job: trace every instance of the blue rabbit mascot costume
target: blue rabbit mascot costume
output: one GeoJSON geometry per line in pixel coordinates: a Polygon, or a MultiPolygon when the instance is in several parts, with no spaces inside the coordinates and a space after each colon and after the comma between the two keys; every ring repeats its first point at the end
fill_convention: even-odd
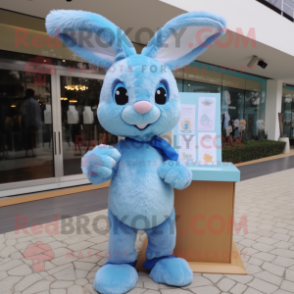
{"type": "Polygon", "coordinates": [[[175,127],[180,117],[181,110],[177,85],[172,71],[189,64],[225,32],[225,22],[222,17],[204,12],[193,12],[181,15],[173,19],[157,32],[140,54],[137,54],[131,42],[123,31],[101,15],[82,11],[57,10],[50,13],[46,19],[46,27],[49,35],[60,38],[74,53],[95,65],[108,69],[103,83],[98,110],[98,120],[109,133],[126,138],[117,143],[115,147],[104,145],[97,146],[86,154],[82,160],[82,170],[94,185],[110,180],[108,217],[110,222],[108,262],[97,271],[94,282],[94,288],[101,294],[117,294],[124,293],[136,286],[138,275],[135,269],[136,260],[135,241],[138,230],[144,230],[148,237],[145,266],[150,272],[150,277],[156,282],[176,286],[184,286],[192,282],[193,274],[186,261],[173,255],[176,237],[174,203],[174,188],[183,189],[190,185],[192,177],[190,169],[178,162],[178,155],[169,144],[158,136],[167,133],[175,127]]]}

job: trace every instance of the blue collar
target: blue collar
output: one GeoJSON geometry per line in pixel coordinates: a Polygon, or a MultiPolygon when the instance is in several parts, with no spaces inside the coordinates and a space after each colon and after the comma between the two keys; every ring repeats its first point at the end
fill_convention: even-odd
{"type": "Polygon", "coordinates": [[[168,160],[177,161],[179,156],[178,154],[170,144],[165,140],[159,137],[155,136],[151,141],[141,141],[126,137],[126,139],[127,141],[139,143],[144,144],[148,144],[154,148],[163,156],[164,160],[168,160]]]}

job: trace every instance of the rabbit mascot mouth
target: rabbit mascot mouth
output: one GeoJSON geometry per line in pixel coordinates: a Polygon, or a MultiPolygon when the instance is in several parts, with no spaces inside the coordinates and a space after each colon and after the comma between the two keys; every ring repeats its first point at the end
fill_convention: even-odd
{"type": "Polygon", "coordinates": [[[169,144],[158,136],[167,133],[175,127],[180,117],[181,110],[177,85],[172,71],[187,65],[207,49],[214,41],[225,33],[225,22],[222,17],[204,12],[193,12],[181,15],[171,20],[155,34],[141,54],[137,54],[131,42],[123,31],[101,15],[82,11],[58,10],[50,13],[46,19],[46,29],[50,36],[60,38],[74,53],[95,65],[108,69],[103,83],[97,115],[100,123],[109,133],[127,138],[118,142],[116,146],[99,145],[85,155],[82,160],[82,170],[94,185],[110,180],[108,217],[110,222],[108,262],[97,271],[94,281],[94,288],[101,294],[119,294],[127,292],[134,287],[138,281],[138,275],[135,269],[136,259],[135,243],[137,231],[144,230],[148,237],[145,266],[150,272],[150,276],[155,282],[176,286],[185,286],[192,282],[193,274],[188,264],[184,259],[175,257],[172,253],[174,249],[176,237],[174,203],[174,189],[184,189],[192,182],[191,170],[178,162],[178,155],[169,144]]]}

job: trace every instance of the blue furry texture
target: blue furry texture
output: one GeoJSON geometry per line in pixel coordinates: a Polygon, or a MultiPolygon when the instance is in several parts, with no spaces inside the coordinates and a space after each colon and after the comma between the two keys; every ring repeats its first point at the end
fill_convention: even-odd
{"type": "Polygon", "coordinates": [[[191,270],[187,261],[181,258],[172,258],[168,259],[163,259],[158,262],[151,271],[150,276],[155,282],[160,283],[168,284],[168,285],[181,287],[190,284],[193,280],[193,273],[191,270]]]}
{"type": "MultiPolygon", "coordinates": [[[[99,269],[95,277],[94,283],[94,287],[98,292],[110,294],[115,293],[123,293],[135,286],[137,277],[133,272],[130,265],[126,264],[136,261],[135,243],[137,234],[137,229],[132,228],[123,223],[109,210],[108,214],[110,226],[108,251],[107,252],[109,264],[106,265],[99,269]]],[[[148,261],[156,258],[170,256],[174,250],[176,238],[175,215],[174,209],[169,217],[161,224],[155,227],[144,229],[148,237],[148,244],[146,250],[146,257],[148,261]]],[[[171,285],[180,286],[184,286],[190,283],[193,279],[193,275],[186,261],[180,258],[171,258],[169,262],[162,262],[165,260],[159,260],[155,265],[151,272],[150,276],[154,281],[171,285]]]]}
{"type": "Polygon", "coordinates": [[[179,190],[181,190],[189,186],[192,180],[192,172],[183,165],[181,163],[169,160],[166,160],[158,169],[158,174],[161,179],[166,183],[179,190]]]}
{"type": "Polygon", "coordinates": [[[90,12],[74,10],[53,10],[47,15],[45,24],[47,32],[50,36],[60,38],[74,53],[95,65],[105,68],[109,68],[114,62],[106,55],[115,53],[116,60],[122,59],[137,53],[131,42],[124,32],[110,21],[103,16],[90,12]],[[94,36],[99,36],[104,43],[104,48],[100,49],[103,55],[99,56],[96,53],[95,48],[99,43],[96,38],[90,39],[89,42],[85,36],[83,44],[78,43],[72,36],[74,32],[79,33],[83,32],[84,36],[90,33],[94,36]],[[83,48],[88,44],[86,43],[91,42],[91,48],[83,48]]]}
{"type": "Polygon", "coordinates": [[[123,136],[132,138],[159,135],[169,132],[177,123],[180,117],[180,110],[181,112],[178,90],[175,78],[169,68],[166,67],[156,60],[145,56],[135,55],[114,64],[111,70],[107,71],[101,92],[100,101],[98,109],[98,118],[102,126],[109,132],[118,136],[123,136]],[[118,80],[124,84],[128,93],[129,102],[125,105],[117,105],[113,98],[113,86],[118,80]],[[155,104],[155,91],[162,80],[167,82],[169,95],[168,101],[165,105],[155,104]],[[144,114],[137,113],[132,106],[139,101],[147,101],[152,103],[152,108],[148,113],[144,114]],[[141,123],[151,124],[145,130],[140,130],[134,126],[141,123]]]}
{"type": "Polygon", "coordinates": [[[95,147],[94,149],[90,151],[83,157],[82,162],[82,171],[89,179],[93,184],[99,184],[111,179],[117,166],[117,163],[121,156],[118,150],[110,146],[101,144],[95,147]]]}
{"type": "Polygon", "coordinates": [[[95,276],[94,283],[94,287],[99,293],[104,294],[120,294],[125,293],[134,288],[138,280],[138,276],[137,272],[135,268],[129,265],[123,264],[116,265],[112,264],[109,264],[104,266],[98,270],[95,276]]]}
{"type": "MultiPolygon", "coordinates": [[[[165,63],[168,67],[172,70],[178,69],[193,62],[196,58],[209,48],[218,38],[225,34],[226,22],[224,18],[218,15],[207,12],[190,12],[178,16],[168,22],[160,29],[156,33],[143,50],[141,54],[153,58],[155,58],[158,51],[164,46],[164,42],[176,31],[190,27],[201,26],[205,28],[215,28],[219,30],[219,32],[213,36],[209,38],[200,46],[196,48],[186,55],[185,55],[178,59],[173,59],[173,56],[171,56],[170,61],[165,63]]],[[[183,46],[184,44],[180,45],[183,46]]]]}
{"type": "MultiPolygon", "coordinates": [[[[136,259],[135,243],[138,229],[134,229],[120,221],[112,212],[111,210],[108,210],[108,215],[110,226],[109,238],[108,253],[107,251],[108,262],[115,264],[125,264],[134,262],[136,259]]],[[[169,217],[167,216],[164,222],[158,226],[150,228],[142,226],[148,237],[148,244],[146,250],[146,256],[148,260],[164,256],[170,256],[174,250],[176,238],[175,217],[174,208],[169,217]]],[[[142,219],[137,219],[136,222],[142,221],[142,219]]]]}
{"type": "Polygon", "coordinates": [[[162,156],[157,150],[146,143],[144,143],[136,148],[137,144],[132,144],[122,139],[116,146],[122,156],[118,163],[118,167],[116,173],[111,182],[109,190],[109,208],[115,216],[127,225],[137,229],[150,228],[161,224],[172,212],[174,200],[174,194],[172,186],[164,182],[159,176],[157,172],[158,168],[163,164],[163,160],[162,156]],[[133,222],[136,217],[141,218],[141,221],[133,222]]]}

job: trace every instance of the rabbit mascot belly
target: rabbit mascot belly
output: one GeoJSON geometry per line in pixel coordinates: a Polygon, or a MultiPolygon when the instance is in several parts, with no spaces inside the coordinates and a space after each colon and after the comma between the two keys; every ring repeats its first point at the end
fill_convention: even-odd
{"type": "Polygon", "coordinates": [[[98,118],[101,125],[111,134],[124,137],[115,147],[104,145],[97,146],[82,158],[82,170],[94,185],[110,180],[108,217],[110,222],[108,262],[97,271],[94,282],[94,288],[99,292],[105,294],[117,294],[124,293],[136,286],[138,275],[135,269],[136,259],[135,243],[137,231],[144,230],[148,237],[145,266],[150,272],[150,277],[156,282],[176,286],[184,286],[192,282],[193,274],[185,260],[172,255],[175,245],[176,236],[174,202],[174,189],[183,189],[190,185],[192,177],[190,170],[178,162],[178,155],[169,144],[158,136],[167,133],[175,127],[180,117],[181,110],[177,85],[172,71],[189,64],[225,32],[225,20],[219,16],[203,12],[194,12],[181,15],[173,19],[157,32],[140,54],[137,54],[132,44],[123,31],[104,17],[90,12],[61,10],[51,12],[46,19],[46,27],[49,35],[59,38],[75,53],[94,65],[108,69],[105,78],[101,92],[98,110],[98,118]]]}

